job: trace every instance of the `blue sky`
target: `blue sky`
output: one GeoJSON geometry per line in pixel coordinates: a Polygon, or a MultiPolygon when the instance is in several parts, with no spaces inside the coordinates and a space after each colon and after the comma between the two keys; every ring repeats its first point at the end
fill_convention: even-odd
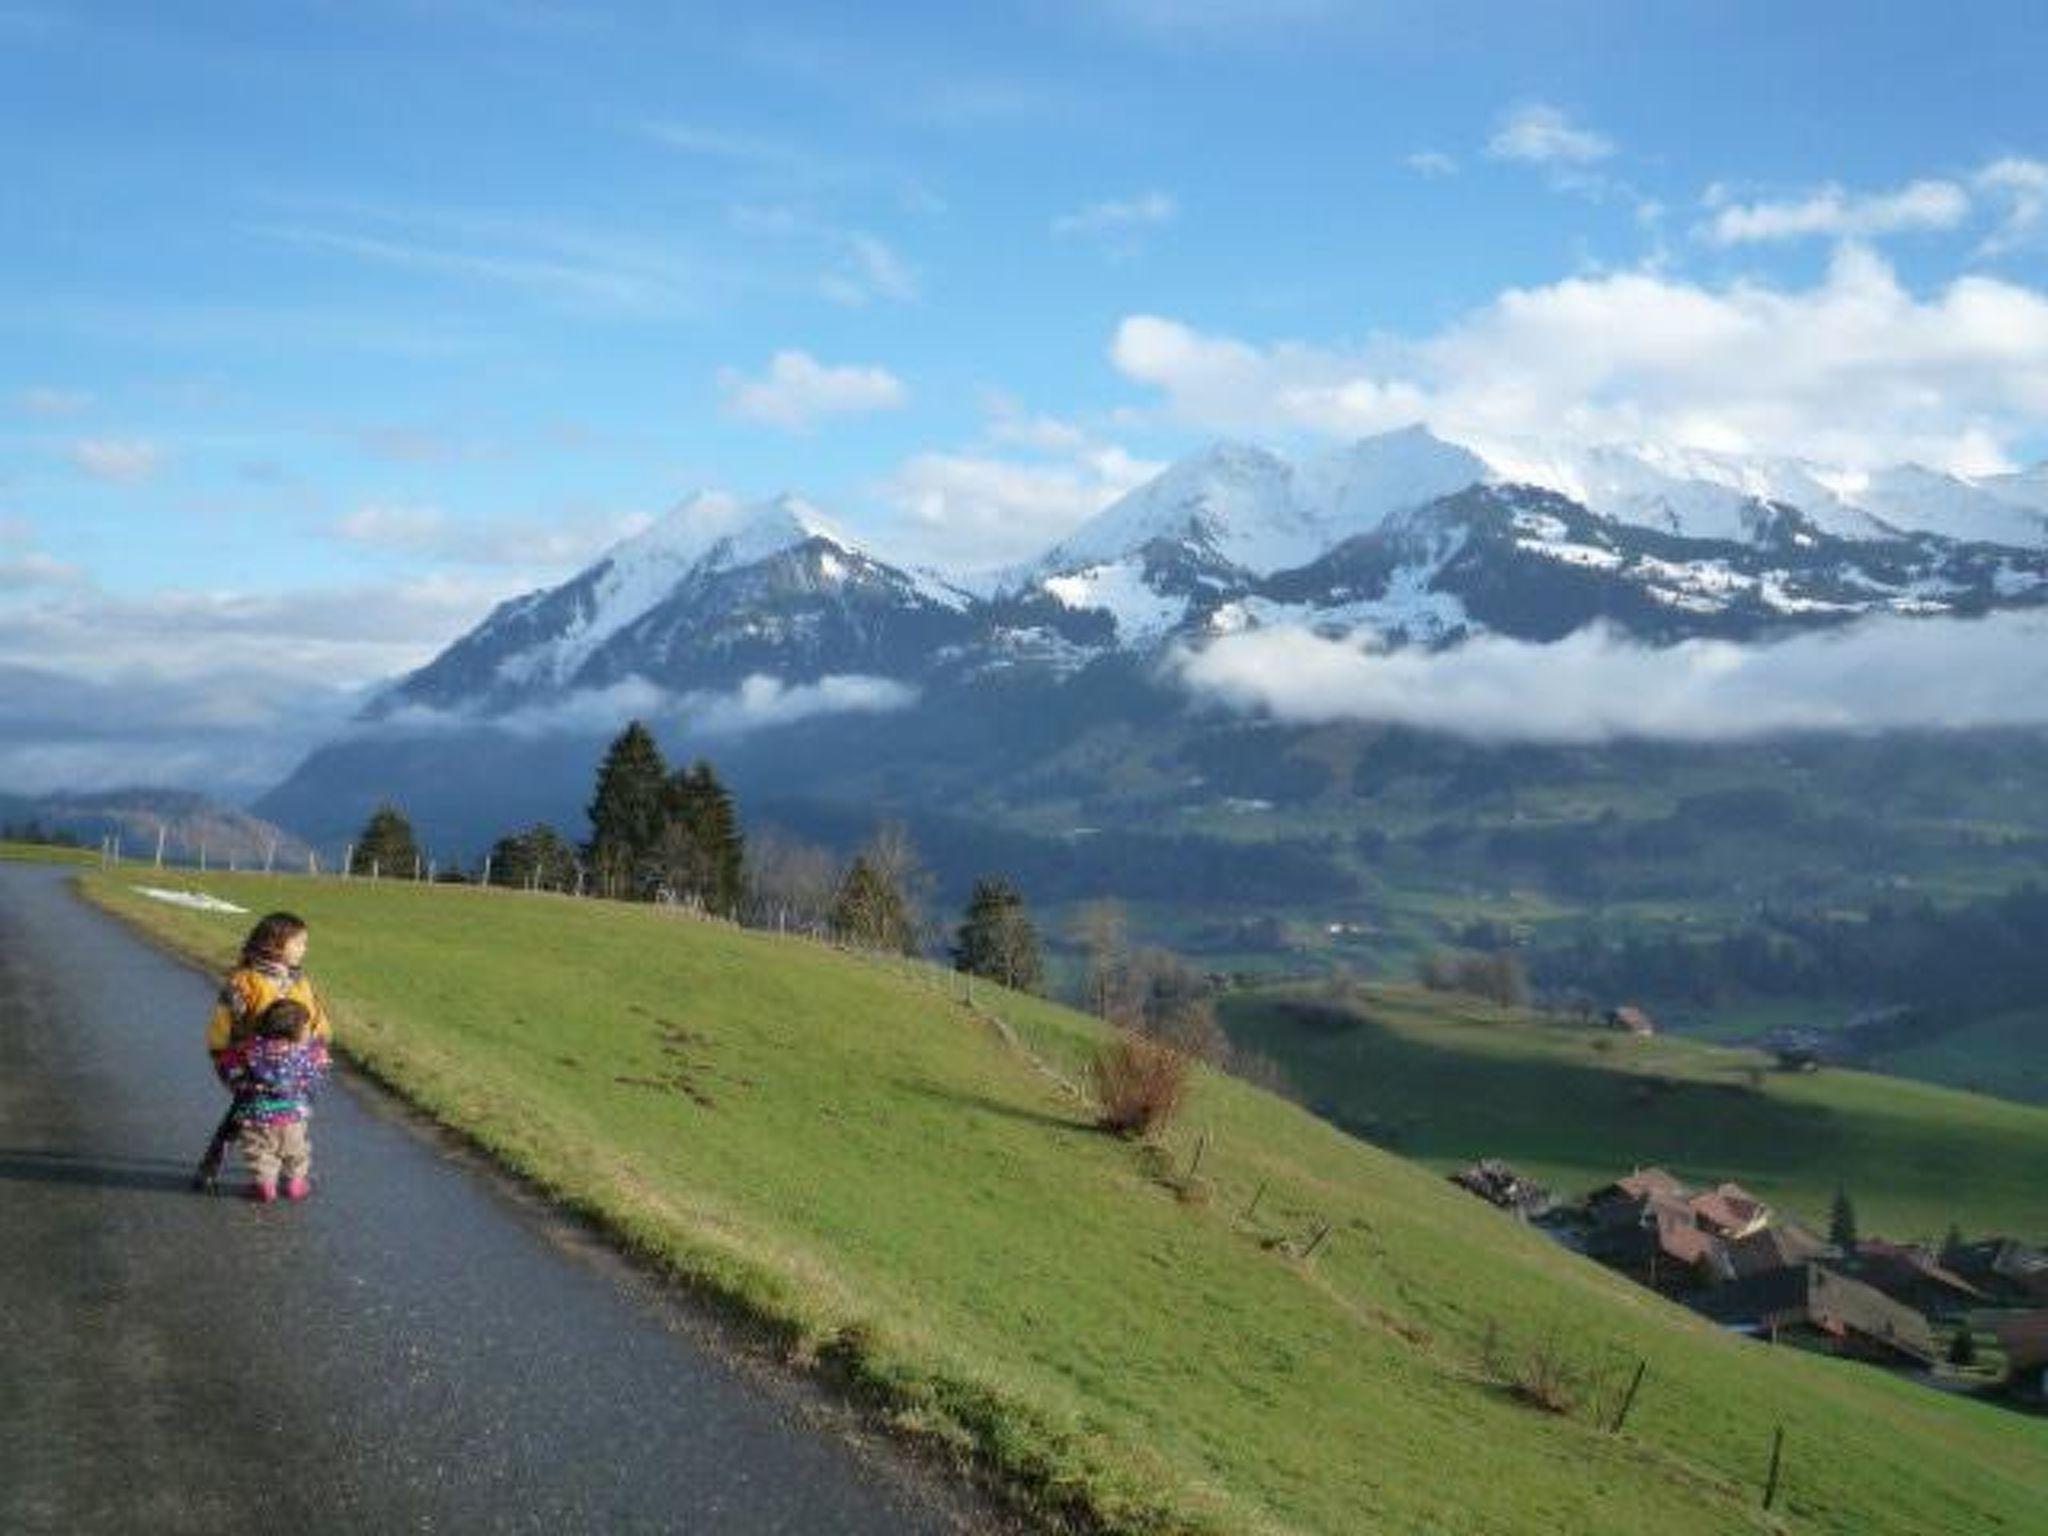
{"type": "Polygon", "coordinates": [[[1298,447],[1426,417],[1447,431],[1660,437],[1846,459],[1905,454],[1972,471],[2048,455],[2048,133],[2036,77],[2048,30],[2039,4],[1338,4],[1331,0],[703,7],[471,0],[96,5],[0,0],[0,672],[45,703],[9,730],[48,741],[0,764],[18,782],[115,771],[54,722],[155,689],[156,707],[244,722],[216,685],[239,673],[330,715],[351,690],[425,658],[505,594],[557,577],[693,488],[804,491],[860,535],[966,565],[1028,553],[1173,455],[1226,432],[1298,447]]]}

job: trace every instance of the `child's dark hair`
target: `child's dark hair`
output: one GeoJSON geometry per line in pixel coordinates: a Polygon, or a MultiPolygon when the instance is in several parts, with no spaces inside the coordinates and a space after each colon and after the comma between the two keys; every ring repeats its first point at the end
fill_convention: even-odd
{"type": "Polygon", "coordinates": [[[280,959],[287,943],[293,938],[308,931],[308,924],[297,915],[286,911],[274,911],[264,916],[255,924],[242,946],[241,959],[244,965],[265,960],[274,961],[280,959]]]}
{"type": "Polygon", "coordinates": [[[261,1038],[299,1041],[307,1031],[311,1021],[311,1011],[304,1005],[292,999],[279,999],[268,1006],[260,1016],[257,1033],[261,1038]]]}

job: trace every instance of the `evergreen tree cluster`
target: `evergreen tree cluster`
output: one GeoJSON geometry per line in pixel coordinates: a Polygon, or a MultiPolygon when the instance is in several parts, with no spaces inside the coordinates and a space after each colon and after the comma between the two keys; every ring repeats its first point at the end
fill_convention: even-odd
{"type": "Polygon", "coordinates": [[[423,869],[423,858],[409,820],[397,806],[386,801],[374,810],[354,843],[349,860],[349,875],[412,879],[423,869]]]}
{"type": "Polygon", "coordinates": [[[957,970],[984,977],[1015,990],[1037,992],[1043,980],[1038,936],[1020,893],[1004,878],[992,876],[976,880],[952,949],[952,960],[957,970]]]}
{"type": "Polygon", "coordinates": [[[538,823],[523,831],[498,839],[491,848],[487,865],[491,885],[573,892],[578,888],[580,862],[575,846],[550,824],[538,823]]]}
{"type": "Polygon", "coordinates": [[[721,916],[737,913],[743,892],[744,843],[734,802],[709,763],[702,760],[671,773],[650,730],[635,719],[614,739],[598,769],[588,815],[592,831],[587,853],[598,894],[636,899],[665,898],[693,902],[721,916]]]}

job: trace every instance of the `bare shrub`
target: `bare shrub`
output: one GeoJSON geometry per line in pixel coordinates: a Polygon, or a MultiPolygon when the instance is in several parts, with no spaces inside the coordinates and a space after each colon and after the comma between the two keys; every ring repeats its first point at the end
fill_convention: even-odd
{"type": "Polygon", "coordinates": [[[1102,1048],[1089,1063],[1088,1077],[1098,1105],[1097,1126],[1121,1137],[1147,1136],[1169,1121],[1184,1102],[1190,1078],[1190,1062],[1182,1052],[1150,1036],[1125,1030],[1115,1042],[1102,1048]]]}

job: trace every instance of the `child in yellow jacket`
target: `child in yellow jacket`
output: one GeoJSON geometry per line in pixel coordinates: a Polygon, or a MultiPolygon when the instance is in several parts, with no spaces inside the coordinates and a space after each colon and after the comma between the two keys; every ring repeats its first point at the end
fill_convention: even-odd
{"type": "MultiPolygon", "coordinates": [[[[301,969],[308,943],[308,925],[295,914],[279,911],[261,917],[245,940],[238,965],[225,978],[208,1023],[205,1042],[216,1072],[225,1085],[233,1050],[249,1041],[265,1011],[274,1003],[287,998],[308,1010],[312,1038],[324,1043],[331,1038],[331,1027],[325,1010],[301,969]]],[[[236,1135],[236,1115],[232,1103],[216,1129],[192,1180],[194,1190],[215,1193],[226,1148],[236,1135]]]]}

